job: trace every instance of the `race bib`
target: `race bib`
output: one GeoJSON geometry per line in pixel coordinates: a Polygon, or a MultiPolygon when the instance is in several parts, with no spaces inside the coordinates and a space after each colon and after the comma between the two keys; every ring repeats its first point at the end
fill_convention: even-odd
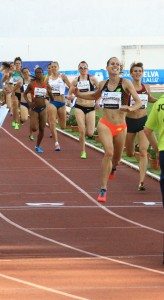
{"type": "Polygon", "coordinates": [[[34,92],[34,97],[36,97],[45,98],[46,96],[47,90],[45,88],[41,88],[35,87],[34,92]]]}
{"type": "Polygon", "coordinates": [[[21,80],[22,82],[22,77],[20,76],[14,76],[13,79],[13,84],[16,85],[18,81],[20,81],[21,80]]]}
{"type": "Polygon", "coordinates": [[[52,84],[51,86],[52,90],[52,94],[57,95],[61,95],[60,90],[60,85],[56,84],[52,84]]]}
{"type": "MultiPolygon", "coordinates": [[[[147,107],[148,99],[148,95],[146,94],[138,94],[139,97],[142,103],[142,107],[141,105],[140,109],[146,109],[147,107]]],[[[130,106],[132,106],[136,103],[135,102],[132,96],[131,95],[130,102],[130,106]]]]}
{"type": "Polygon", "coordinates": [[[103,107],[106,108],[115,109],[119,109],[121,106],[121,97],[122,93],[120,92],[108,92],[104,91],[102,94],[102,99],[103,107]]]}
{"type": "Polygon", "coordinates": [[[85,80],[83,81],[78,81],[77,86],[78,90],[81,92],[85,92],[90,91],[90,85],[89,80],[85,80]]]}

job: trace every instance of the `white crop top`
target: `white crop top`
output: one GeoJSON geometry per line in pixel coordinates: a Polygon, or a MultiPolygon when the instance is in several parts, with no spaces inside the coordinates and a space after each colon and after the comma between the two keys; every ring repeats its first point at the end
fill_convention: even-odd
{"type": "Polygon", "coordinates": [[[53,79],[49,78],[48,80],[48,84],[49,84],[52,90],[52,94],[56,96],[64,95],[65,93],[65,85],[66,87],[65,83],[61,77],[61,75],[58,75],[60,76],[56,79],[53,79]]]}

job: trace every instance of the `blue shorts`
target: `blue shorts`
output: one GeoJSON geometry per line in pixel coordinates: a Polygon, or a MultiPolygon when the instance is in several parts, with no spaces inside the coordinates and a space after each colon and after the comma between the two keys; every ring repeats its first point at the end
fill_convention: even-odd
{"type": "Polygon", "coordinates": [[[66,105],[66,103],[64,102],[56,101],[50,100],[50,104],[52,104],[58,109],[66,105]]]}
{"type": "Polygon", "coordinates": [[[15,92],[15,96],[16,96],[19,102],[20,102],[21,98],[21,93],[19,93],[15,92]]]}
{"type": "Polygon", "coordinates": [[[25,106],[28,110],[29,108],[29,107],[28,103],[22,102],[20,102],[20,105],[25,106]]]}
{"type": "Polygon", "coordinates": [[[34,111],[38,113],[42,112],[46,107],[46,105],[41,106],[43,107],[37,108],[39,107],[34,107],[33,110],[34,111]]]}

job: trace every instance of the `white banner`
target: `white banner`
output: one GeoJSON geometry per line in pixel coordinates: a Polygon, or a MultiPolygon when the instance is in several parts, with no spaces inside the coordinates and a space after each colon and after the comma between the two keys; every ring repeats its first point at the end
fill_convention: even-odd
{"type": "Polygon", "coordinates": [[[2,105],[4,106],[0,106],[0,128],[2,126],[5,119],[7,115],[9,110],[6,105],[2,105]]]}

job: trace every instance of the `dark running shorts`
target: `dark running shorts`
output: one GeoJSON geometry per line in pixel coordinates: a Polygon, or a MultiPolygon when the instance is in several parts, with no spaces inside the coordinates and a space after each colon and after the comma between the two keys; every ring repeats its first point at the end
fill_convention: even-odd
{"type": "Polygon", "coordinates": [[[137,119],[126,117],[127,129],[127,133],[136,133],[143,130],[146,122],[147,120],[147,115],[141,118],[137,119]]]}
{"type": "Polygon", "coordinates": [[[95,107],[86,107],[76,104],[75,104],[74,108],[77,108],[83,111],[85,115],[86,114],[90,112],[95,110],[95,107]]]}

